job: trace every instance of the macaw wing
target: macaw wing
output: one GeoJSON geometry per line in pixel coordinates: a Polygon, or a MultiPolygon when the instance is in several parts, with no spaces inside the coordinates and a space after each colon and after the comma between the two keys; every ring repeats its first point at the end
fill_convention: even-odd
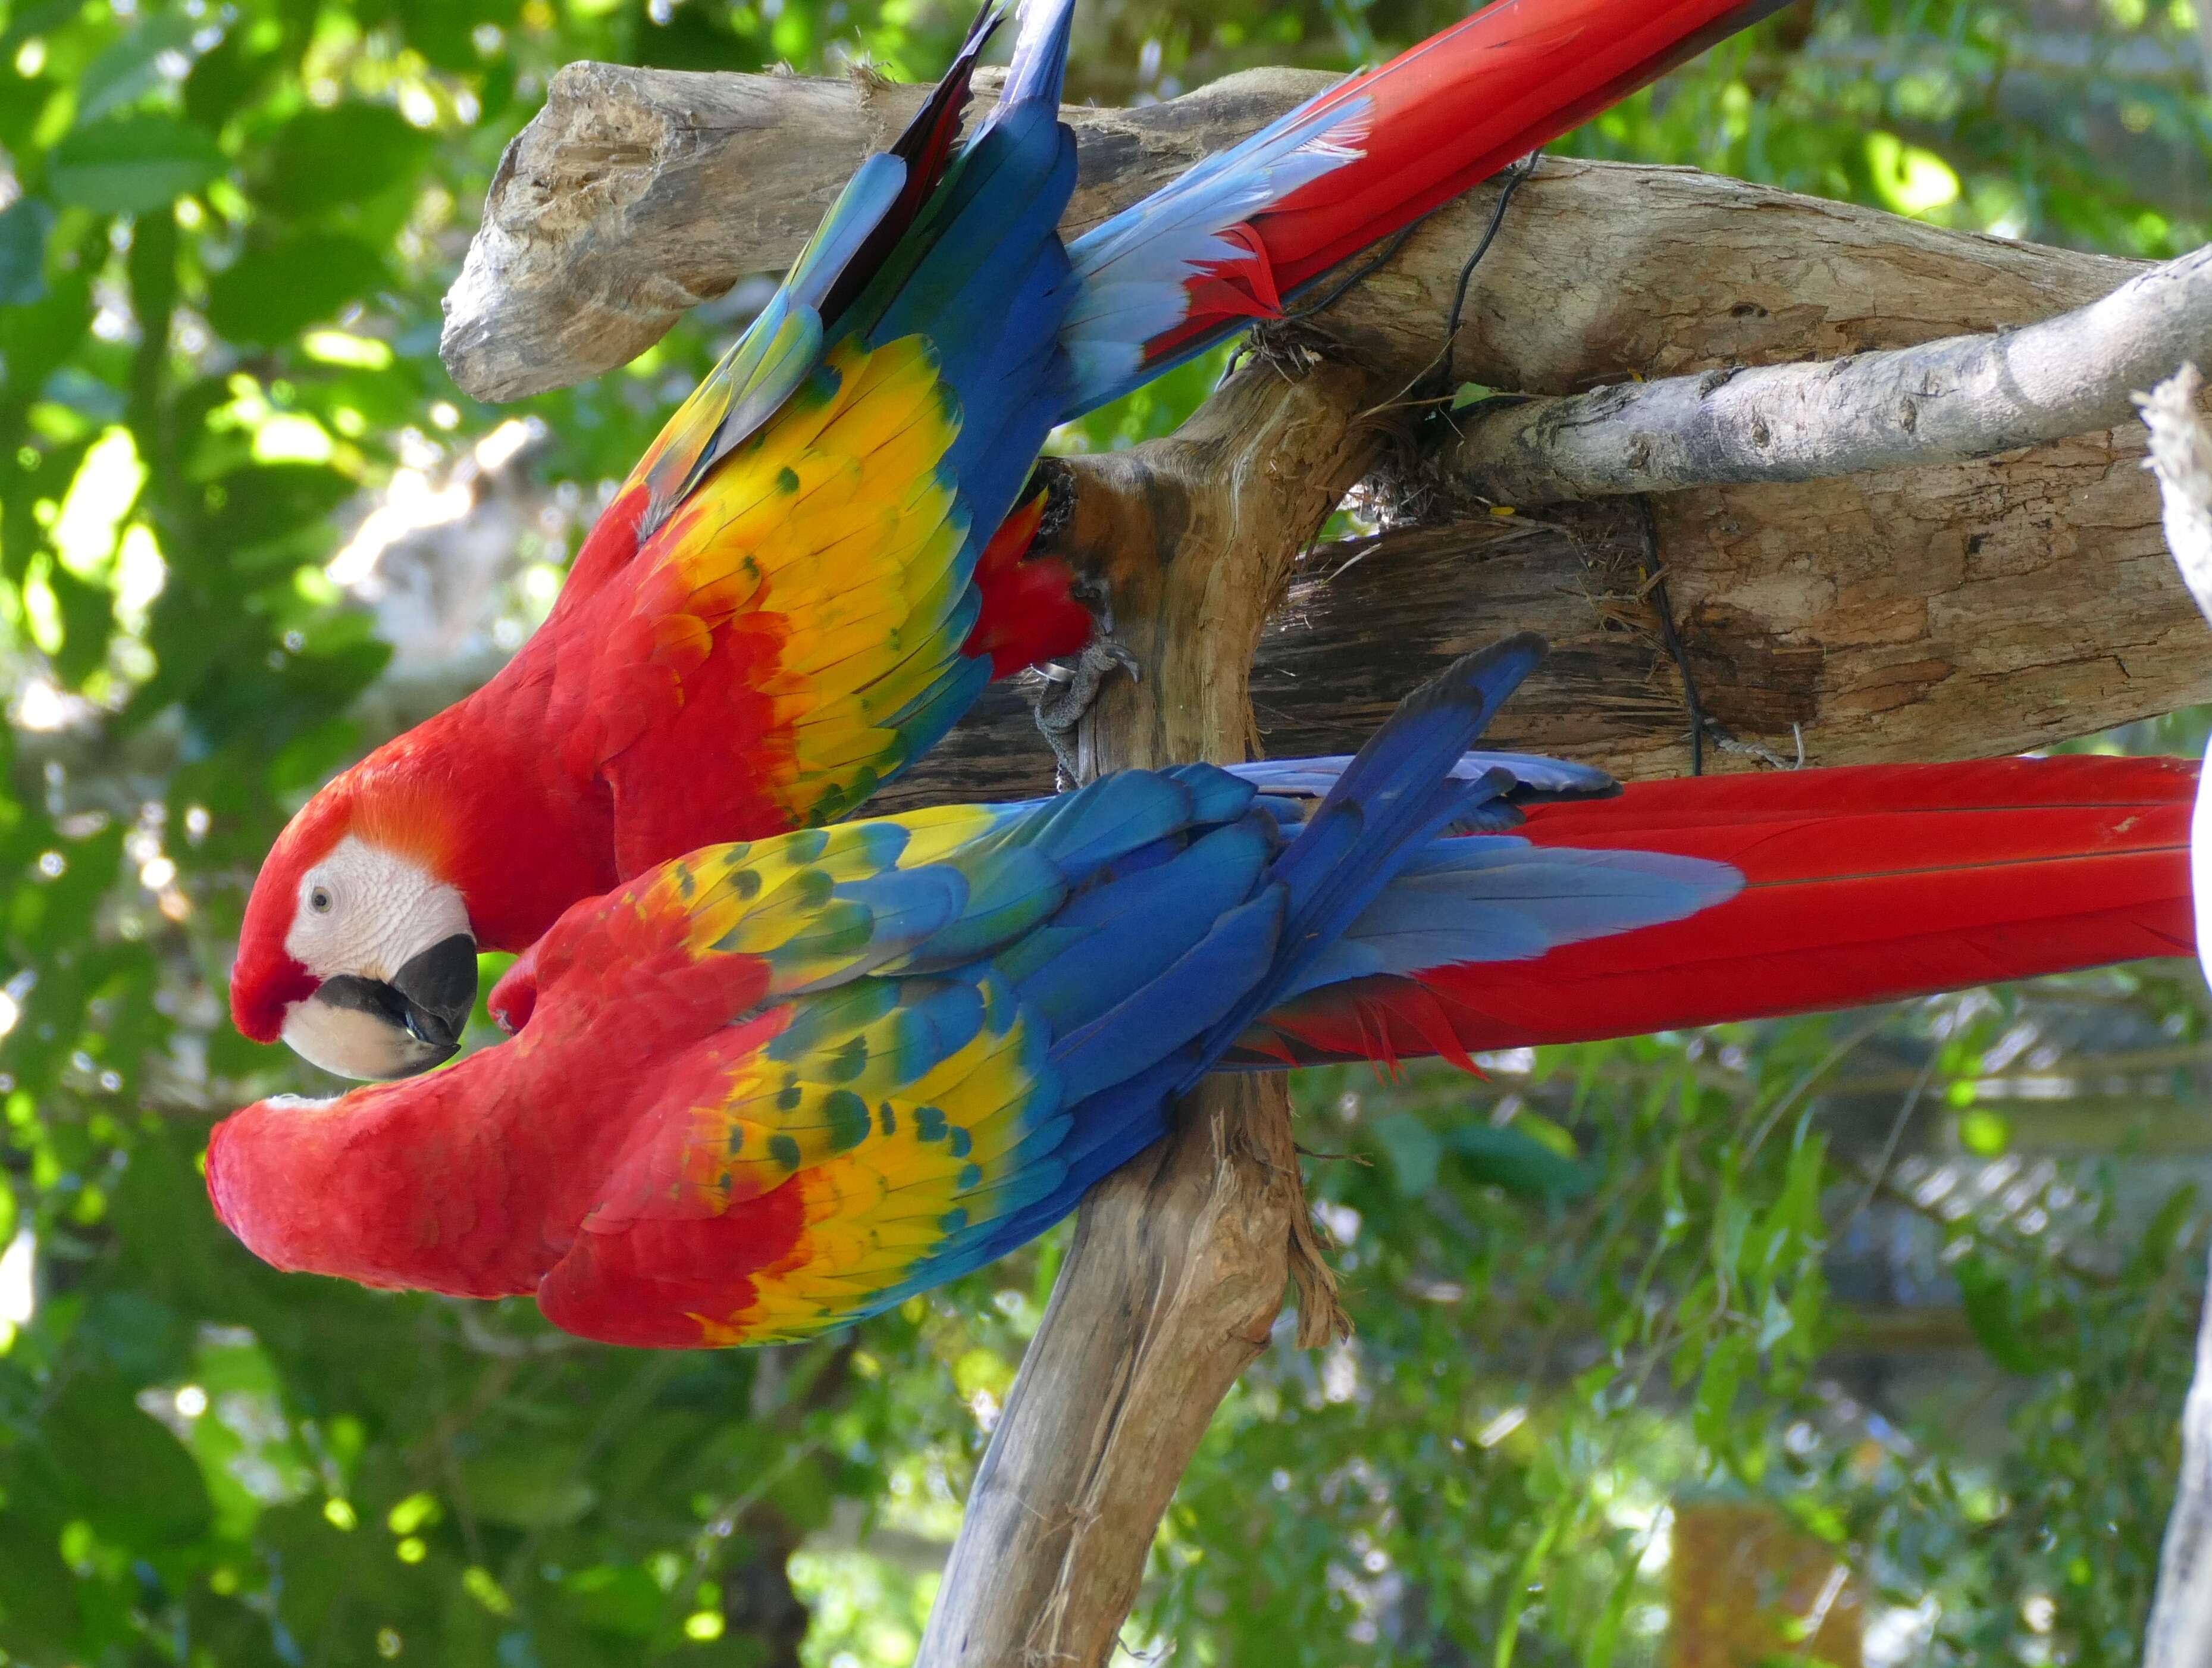
{"type": "Polygon", "coordinates": [[[994,1223],[1051,1192],[1064,1178],[1066,1120],[1043,1028],[1020,1011],[1002,977],[979,968],[953,977],[867,977],[780,1005],[697,1047],[671,1070],[671,1087],[633,1134],[571,1247],[540,1286],[538,1302],[556,1325],[609,1342],[662,1347],[716,1345],[802,1337],[876,1312],[971,1265],[962,1257],[994,1223]]]}
{"type": "Polygon", "coordinates": [[[568,1251],[539,1287],[540,1306],[562,1327],[611,1342],[669,1347],[799,1337],[873,1313],[1001,1254],[1048,1224],[1122,1148],[1152,1138],[1163,1089],[1072,1122],[1115,1017],[1175,1041],[1204,1019],[1204,1001],[1182,994],[1182,1031],[1132,1014],[1158,965],[1176,960],[1228,900],[1249,892],[1272,847],[1247,786],[1206,766],[1170,773],[1127,772],[1053,801],[1006,807],[950,807],[696,852],[663,867],[548,941],[545,994],[526,1033],[608,1018],[592,969],[570,990],[563,968],[607,956],[567,943],[599,922],[659,944],[703,976],[658,975],[655,989],[738,992],[702,1036],[653,1056],[650,1087],[568,1251]],[[1169,930],[1127,966],[1126,924],[1135,916],[1164,917],[1169,930]],[[713,976],[720,961],[744,977],[713,976]]]}
{"type": "Polygon", "coordinates": [[[775,416],[699,482],[645,546],[634,587],[601,606],[619,610],[590,669],[592,728],[578,740],[615,798],[617,865],[625,875],[700,844],[831,820],[848,813],[941,734],[989,677],[989,661],[962,654],[976,618],[967,511],[943,465],[960,427],[927,341],[911,336],[871,350],[850,337],[834,348],[775,416]]]}
{"type": "Polygon", "coordinates": [[[635,557],[713,468],[769,422],[819,366],[826,333],[882,266],[941,179],[960,129],[978,56],[1001,20],[988,6],[978,14],[962,51],[890,150],[869,156],[857,168],[777,291],[726,356],[683,403],[640,460],[574,564],[556,610],[590,595],[635,557]]]}

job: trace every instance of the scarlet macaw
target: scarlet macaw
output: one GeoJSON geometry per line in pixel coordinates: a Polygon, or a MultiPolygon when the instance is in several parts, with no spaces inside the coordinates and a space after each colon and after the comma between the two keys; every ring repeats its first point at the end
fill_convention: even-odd
{"type": "Polygon", "coordinates": [[[1170,1099],[1212,1068],[1466,1049],[1647,1027],[1660,1007],[1676,1023],[1955,980],[1964,955],[2015,971],[2185,949],[2190,934],[2185,846],[2193,770],[2169,761],[2069,758],[1946,767],[1962,812],[1914,776],[1911,808],[1869,810],[1897,771],[1838,770],[1793,776],[1794,809],[1740,821],[1671,789],[1628,791],[1595,849],[1577,838],[1601,773],[1535,758],[1462,752],[1542,650],[1525,636],[1468,658],[1406,701],[1356,759],[1121,772],[1054,801],[929,810],[696,851],[572,909],[495,989],[492,1007],[519,1034],[442,1072],[314,1102],[285,1098],[250,1106],[213,1131],[205,1172],[216,1213],[257,1254],[280,1267],[477,1298],[531,1294],[556,1325],[611,1343],[685,1348],[799,1337],[867,1315],[1015,1248],[1072,1209],[1087,1187],[1164,1133],[1170,1099]],[[1671,973],[1690,934],[1741,958],[1686,980],[1671,973]],[[1543,997],[1565,983],[1583,1019],[1543,997]]]}
{"type": "Polygon", "coordinates": [[[477,950],[524,950],[570,904],[708,842],[757,838],[845,816],[944,734],[992,676],[1082,648],[1092,628],[1061,567],[1021,559],[1038,510],[1013,508],[1048,430],[1263,317],[1348,254],[1396,229],[1778,3],[1771,0],[1504,0],[1371,73],[1341,83],[1064,247],[1056,229],[1075,180],[1073,137],[1057,116],[1073,0],[1030,0],[1000,101],[964,147],[955,144],[971,74],[996,15],[981,17],[952,67],[896,146],[863,163],[768,308],[674,417],[587,538],[547,623],[483,690],[374,752],[320,790],[278,838],[248,900],[231,990],[238,1028],[348,1076],[394,1078],[446,1060],[474,1000],[477,950]]]}

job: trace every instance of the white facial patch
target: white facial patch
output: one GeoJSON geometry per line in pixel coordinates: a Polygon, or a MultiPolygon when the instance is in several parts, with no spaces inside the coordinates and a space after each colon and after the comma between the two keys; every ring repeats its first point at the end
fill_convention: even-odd
{"type": "Polygon", "coordinates": [[[387,981],[414,956],[448,938],[471,931],[465,906],[457,889],[436,879],[420,865],[349,835],[302,877],[284,950],[319,979],[349,974],[387,981]]]}

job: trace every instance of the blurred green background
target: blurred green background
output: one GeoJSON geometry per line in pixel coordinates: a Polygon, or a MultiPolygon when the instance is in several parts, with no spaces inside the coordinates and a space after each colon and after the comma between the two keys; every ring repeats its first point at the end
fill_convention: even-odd
{"type": "MultiPolygon", "coordinates": [[[[245,888],[283,817],[331,769],[478,682],[543,615],[593,510],[761,293],[744,284],[620,374],[506,410],[459,396],[436,359],[439,307],[501,150],[566,60],[934,75],[968,20],[945,0],[9,0],[0,49],[0,674],[11,716],[0,827],[0,1665],[339,1665],[902,1664],[910,1659],[969,1476],[1049,1288],[1063,1234],[844,1337],[763,1352],[659,1356],[578,1344],[518,1304],[471,1306],[271,1274],[213,1226],[196,1168],[210,1120],[258,1093],[329,1086],[230,1031],[221,995],[245,888]]],[[[1360,1333],[1319,1354],[1278,1342],[1230,1397],[1168,1518],[1127,1641],[1148,1660],[1297,1665],[1716,1663],[1720,1617],[1755,1612],[1787,1661],[2114,1664],[2133,1660],[2174,1462],[2212,1161],[2204,989],[2172,964],[1824,1018],[1498,1057],[1487,1074],[1314,1073],[1299,1087],[1310,1179],[1360,1333]],[[1712,1586],[1750,1524],[1752,1585],[1712,1586]]],[[[1812,0],[1577,133],[1562,149],[1690,163],[1996,234],[2160,257],[2201,242],[2212,207],[2204,46],[2190,0],[1812,0]]],[[[1150,100],[1261,61],[1349,68],[1449,21],[1433,0],[1085,0],[1072,96],[1150,100]]],[[[1119,445],[1172,427],[1206,387],[1199,369],[1093,419],[1067,445],[1119,445]]],[[[2198,746],[2205,727],[2185,714],[2094,746],[2198,746]]]]}

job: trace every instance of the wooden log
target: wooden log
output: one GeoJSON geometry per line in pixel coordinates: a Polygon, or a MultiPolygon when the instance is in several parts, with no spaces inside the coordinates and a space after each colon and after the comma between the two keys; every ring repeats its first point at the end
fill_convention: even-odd
{"type": "MultiPolygon", "coordinates": [[[[1307,1216],[1282,1076],[1209,1081],[1182,1102],[1170,1137],[1091,1190],[1042,1327],[1030,1344],[975,1484],[918,1659],[921,1668],[989,1668],[1046,1661],[1104,1668],[1137,1592],[1158,1521],[1221,1397],[1267,1340],[1287,1283],[1297,1282],[1304,1300],[1302,1341],[1320,1342],[1342,1323],[1307,1216]]],[[[1374,390],[1359,372],[1331,367],[1291,385],[1256,365],[1234,380],[1175,435],[1115,460],[1114,467],[1146,490],[1146,513],[1095,523],[1079,510],[1075,534],[1116,578],[1117,609],[1144,679],[1112,685],[1078,735],[1085,773],[1185,759],[1243,760],[1252,733],[1245,687],[1255,648],[1304,548],[1345,490],[1370,466],[1381,435],[1358,416],[1374,390]]]]}
{"type": "MultiPolygon", "coordinates": [[[[1485,259],[1454,349],[1455,375],[1517,392],[1569,393],[1607,381],[1913,344],[1943,336],[2031,322],[2112,290],[2142,264],[1974,235],[1681,167],[1548,159],[1516,197],[1505,230],[1485,259]]],[[[721,294],[741,277],[786,268],[860,159],[895,134],[917,106],[922,90],[865,79],[693,74],[580,63],[554,76],[544,107],[512,143],[495,178],[465,271],[447,298],[443,354],[457,383],[481,399],[506,399],[579,380],[626,362],[665,332],[685,308],[721,294]]],[[[1323,75],[1273,69],[1241,73],[1173,100],[1132,110],[1067,109],[1079,138],[1080,182],[1063,229],[1078,234],[1330,82],[1323,75]]],[[[1484,186],[1426,221],[1395,261],[1299,329],[1335,355],[1407,378],[1436,359],[1461,266],[1489,220],[1496,187],[1484,186]]]]}
{"type": "MultiPolygon", "coordinates": [[[[1730,734],[1781,758],[1820,764],[1967,757],[2031,749],[2212,697],[2212,652],[2160,539],[2158,496],[2141,469],[2142,429],[2133,425],[2016,456],[1803,484],[1706,489],[1651,500],[1670,600],[1705,710],[1730,734]]],[[[1290,605],[1263,637],[1251,684],[1261,748],[1276,757],[1354,749],[1400,695],[1459,653],[1513,629],[1540,630],[1555,653],[1499,716],[1496,741],[1593,763],[1628,780],[1686,772],[1688,727],[1679,671],[1663,647],[1653,597],[1644,593],[1644,533],[1635,504],[1619,502],[1452,523],[1319,549],[1302,563],[1290,605]]],[[[1051,762],[1015,694],[1002,685],[939,750],[885,794],[886,804],[1024,796],[1051,788],[1051,762]]],[[[1080,490],[1113,502],[1130,484],[1103,482],[1079,459],[1080,490]]],[[[1757,756],[1707,748],[1708,770],[1762,768],[1757,756]]]]}
{"type": "Polygon", "coordinates": [[[1522,506],[1719,484],[1814,481],[1851,473],[1971,460],[2124,424],[2133,413],[2130,394],[2171,374],[2185,360],[2212,351],[2212,245],[2142,272],[2089,305],[2016,330],[1951,337],[1917,346],[1611,387],[1576,397],[1494,399],[1455,417],[1435,466],[1459,472],[1479,495],[1495,502],[1522,506]]]}
{"type": "MultiPolygon", "coordinates": [[[[1801,484],[1704,488],[1656,499],[1656,542],[1694,678],[1718,722],[1779,756],[1829,763],[1978,755],[2034,746],[2166,710],[2212,692],[2185,595],[2158,547],[2156,493],[2137,469],[2143,430],[2133,423],[1989,460],[1801,484]]],[[[2141,265],[1977,236],[1678,168],[1550,161],[1520,192],[1481,271],[1453,352],[1453,374],[1506,389],[1567,393],[1600,383],[1881,349],[2027,324],[2096,301],[2141,265]]],[[[917,92],[871,82],[677,74],[578,64],[558,76],[546,108],[509,149],[465,274],[449,301],[448,356],[464,386],[495,397],[591,374],[640,350],[687,305],[790,258],[854,161],[905,119],[917,92]]],[[[1625,607],[1617,550],[1594,570],[1573,539],[1518,545],[1502,567],[1491,533],[1453,537],[1486,558],[1469,578],[1425,534],[1376,546],[1302,618],[1341,622],[1337,638],[1305,645],[1273,634],[1259,679],[1261,744],[1276,754],[1352,746],[1394,697],[1456,648],[1510,628],[1543,629],[1569,649],[1553,673],[1508,714],[1506,737],[1640,776],[1679,771],[1689,760],[1679,679],[1648,608],[1625,607]]],[[[1271,343],[1365,369],[1386,405],[1435,364],[1457,271],[1493,200],[1486,187],[1426,222],[1396,259],[1316,317],[1273,329],[1271,343]]],[[[1140,111],[1074,111],[1085,178],[1068,225],[1079,230],[1301,98],[1324,78],[1262,70],[1140,111]]],[[[1050,777],[1017,701],[1002,694],[884,803],[1037,792],[1050,777]]],[[[1103,514],[1142,496],[1126,464],[1083,458],[1070,464],[1103,514]]]]}

